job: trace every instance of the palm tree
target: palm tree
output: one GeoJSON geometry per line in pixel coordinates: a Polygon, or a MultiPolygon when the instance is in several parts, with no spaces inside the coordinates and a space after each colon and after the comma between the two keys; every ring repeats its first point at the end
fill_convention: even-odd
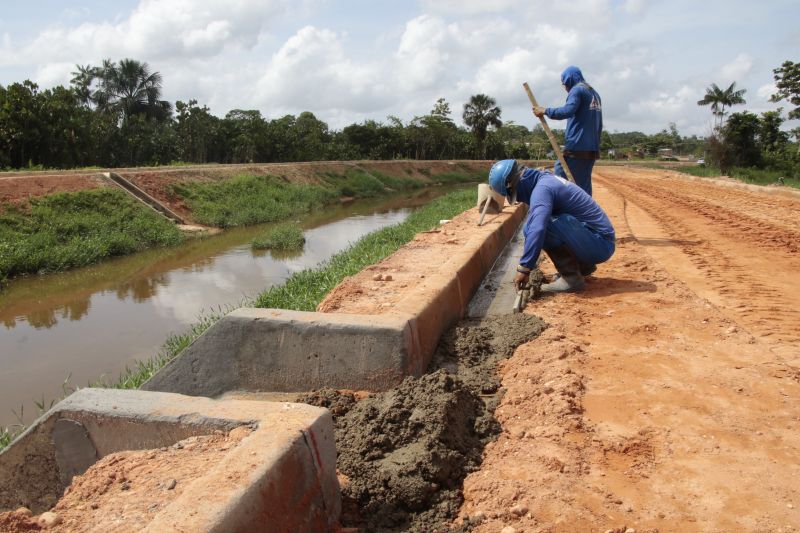
{"type": "Polygon", "coordinates": [[[704,98],[696,103],[701,106],[710,105],[713,115],[719,117],[719,127],[721,127],[723,122],[725,106],[729,107],[747,103],[743,97],[746,89],[735,90],[736,82],[732,82],[730,86],[723,91],[714,83],[707,89],[704,98]]]}
{"type": "Polygon", "coordinates": [[[470,97],[470,100],[464,105],[463,118],[465,123],[471,130],[475,137],[482,158],[486,159],[486,149],[485,142],[488,126],[501,127],[503,122],[500,119],[501,109],[493,98],[483,94],[478,94],[470,97]]]}
{"type": "Polygon", "coordinates": [[[168,117],[171,111],[171,105],[166,101],[160,99],[162,84],[162,78],[159,72],[151,72],[147,63],[129,59],[122,59],[118,65],[107,58],[97,70],[97,76],[100,81],[100,87],[92,94],[92,98],[99,110],[119,114],[124,123],[133,115],[142,114],[157,120],[162,120],[168,117]]]}
{"type": "Polygon", "coordinates": [[[83,104],[88,105],[91,99],[91,84],[97,77],[99,72],[97,68],[87,64],[88,65],[76,65],[76,71],[71,72],[73,78],[69,81],[73,87],[76,94],[83,104]]]}

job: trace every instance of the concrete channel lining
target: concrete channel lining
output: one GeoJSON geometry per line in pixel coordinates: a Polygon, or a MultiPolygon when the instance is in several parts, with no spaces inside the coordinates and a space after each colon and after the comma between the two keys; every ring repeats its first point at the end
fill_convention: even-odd
{"type": "Polygon", "coordinates": [[[460,250],[450,255],[438,273],[427,276],[418,289],[396,304],[392,312],[378,315],[364,315],[244,308],[233,311],[207,330],[175,359],[142,386],[143,390],[176,392],[182,394],[213,397],[232,391],[298,392],[325,387],[360,390],[387,390],[409,375],[418,376],[424,373],[443,332],[465,316],[471,298],[514,233],[525,213],[522,206],[501,213],[486,230],[465,243],[460,250]]]}
{"type": "Polygon", "coordinates": [[[146,531],[320,531],[329,529],[337,522],[341,506],[338,482],[335,469],[336,455],[331,414],[327,410],[303,404],[233,400],[215,400],[164,393],[108,389],[81,389],[50,410],[0,454],[0,511],[25,506],[38,513],[53,507],[73,475],[82,473],[98,459],[117,451],[157,448],[171,445],[184,438],[249,425],[255,430],[222,457],[219,463],[190,482],[179,497],[156,514],[146,531]],[[244,480],[232,485],[228,479],[244,480]],[[216,487],[210,496],[207,487],[216,487]]]}

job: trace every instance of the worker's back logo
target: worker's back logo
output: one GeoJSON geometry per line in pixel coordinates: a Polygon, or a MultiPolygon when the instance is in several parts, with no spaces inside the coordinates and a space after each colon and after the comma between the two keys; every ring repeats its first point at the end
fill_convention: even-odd
{"type": "Polygon", "coordinates": [[[583,87],[589,91],[592,97],[589,107],[590,110],[595,111],[602,112],[601,101],[598,95],[591,86],[584,82],[577,84],[583,87]]]}

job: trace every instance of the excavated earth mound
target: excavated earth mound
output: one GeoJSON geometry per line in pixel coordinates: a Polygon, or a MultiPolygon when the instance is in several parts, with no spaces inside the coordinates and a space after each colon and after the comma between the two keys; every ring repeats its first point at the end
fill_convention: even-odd
{"type": "Polygon", "coordinates": [[[324,390],[307,395],[299,400],[331,408],[336,416],[336,440],[344,501],[343,526],[365,527],[371,531],[444,531],[454,519],[463,499],[461,489],[464,477],[479,466],[483,447],[501,430],[493,416],[493,410],[502,392],[495,371],[496,362],[501,358],[510,356],[517,346],[537,336],[546,327],[541,320],[531,315],[518,314],[477,320],[464,320],[444,335],[431,365],[431,372],[419,378],[408,377],[398,386],[386,392],[374,394],[356,403],[353,394],[324,390]]]}
{"type": "Polygon", "coordinates": [[[51,511],[35,517],[26,508],[0,514],[0,532],[52,530],[66,532],[95,531],[135,531],[145,528],[158,512],[174,501],[197,476],[215,465],[226,452],[235,447],[252,429],[244,425],[226,434],[216,430],[214,434],[189,437],[170,446],[158,449],[116,452],[103,457],[83,474],[76,476],[61,498],[51,511]]]}

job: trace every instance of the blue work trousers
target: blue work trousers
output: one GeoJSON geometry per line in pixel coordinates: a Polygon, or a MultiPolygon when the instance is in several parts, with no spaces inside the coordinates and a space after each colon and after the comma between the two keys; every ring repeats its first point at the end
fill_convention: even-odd
{"type": "Polygon", "coordinates": [[[574,253],[580,263],[592,265],[607,261],[613,254],[615,250],[615,244],[614,240],[595,232],[571,215],[567,214],[562,214],[551,218],[546,230],[543,246],[544,251],[565,245],[574,253]]]}
{"type": "MultiPolygon", "coordinates": [[[[569,157],[564,157],[565,160],[577,185],[591,196],[592,194],[592,183],[591,179],[593,166],[596,160],[590,159],[581,159],[569,157]]],[[[566,174],[560,162],[557,159],[554,166],[554,174],[561,177],[566,178],[566,174]]]]}

